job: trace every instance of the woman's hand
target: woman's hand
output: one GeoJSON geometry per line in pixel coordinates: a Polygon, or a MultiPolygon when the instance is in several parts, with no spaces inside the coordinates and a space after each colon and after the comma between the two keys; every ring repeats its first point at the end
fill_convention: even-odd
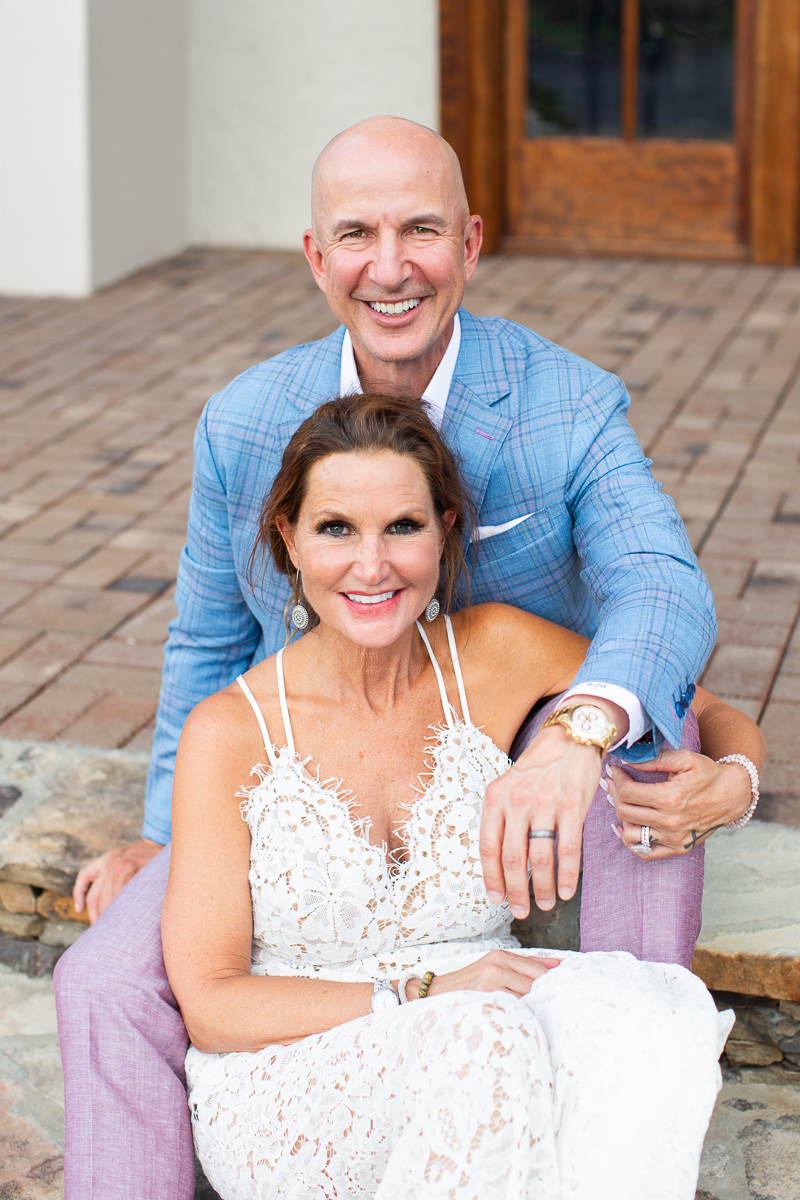
{"type": "Polygon", "coordinates": [[[428,996],[445,992],[469,990],[490,992],[501,990],[516,996],[528,995],[534,981],[559,964],[560,960],[556,958],[541,958],[525,956],[509,951],[499,949],[490,952],[467,967],[435,977],[428,990],[428,996]]]}
{"type": "Polygon", "coordinates": [[[650,826],[653,851],[645,857],[647,861],[685,854],[726,824],[741,817],[750,803],[750,780],[747,771],[737,763],[719,764],[699,752],[666,749],[656,760],[636,764],[637,770],[669,772],[669,780],[652,784],[634,782],[623,768],[609,764],[601,782],[622,823],[619,833],[625,845],[631,847],[639,843],[642,825],[650,826]]]}

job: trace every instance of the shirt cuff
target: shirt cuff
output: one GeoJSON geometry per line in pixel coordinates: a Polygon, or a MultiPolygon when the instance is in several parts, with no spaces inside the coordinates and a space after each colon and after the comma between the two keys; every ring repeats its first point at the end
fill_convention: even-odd
{"type": "Polygon", "coordinates": [[[629,729],[627,735],[619,739],[610,748],[612,751],[624,743],[628,748],[638,741],[653,727],[639,699],[625,688],[612,684],[594,681],[590,682],[582,682],[570,688],[562,697],[558,706],[562,706],[571,696],[592,696],[605,699],[617,705],[627,713],[629,721],[629,729]]]}

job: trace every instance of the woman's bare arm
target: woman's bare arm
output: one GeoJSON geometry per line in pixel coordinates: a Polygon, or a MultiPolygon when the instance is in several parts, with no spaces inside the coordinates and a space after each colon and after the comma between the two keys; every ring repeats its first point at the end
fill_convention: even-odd
{"type": "Polygon", "coordinates": [[[253,718],[249,707],[229,691],[210,698],[193,711],[184,728],[177,756],[173,796],[173,839],[169,881],[162,916],[162,936],[167,973],[193,1044],[203,1052],[253,1051],[273,1043],[285,1043],[324,1030],[369,1011],[372,985],[251,976],[252,903],[248,877],[250,841],[249,829],[241,817],[236,793],[247,780],[249,764],[259,759],[258,739],[249,734],[253,718]]]}

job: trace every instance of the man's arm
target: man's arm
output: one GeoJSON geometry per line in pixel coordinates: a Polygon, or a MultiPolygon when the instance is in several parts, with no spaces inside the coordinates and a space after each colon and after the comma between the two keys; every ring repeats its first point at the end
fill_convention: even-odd
{"type": "Polygon", "coordinates": [[[584,566],[583,575],[597,605],[600,623],[587,656],[575,680],[575,686],[597,680],[625,688],[638,698],[653,724],[652,741],[619,751],[621,757],[635,761],[655,757],[664,742],[679,747],[683,722],[694,694],[694,682],[702,671],[717,635],[713,598],[691,548],[686,531],[671,499],[662,494],[625,415],[629,402],[624,386],[615,377],[603,374],[588,388],[578,404],[570,452],[570,481],[566,500],[573,518],[573,539],[584,566]]]}
{"type": "Polygon", "coordinates": [[[206,408],[198,425],[194,443],[195,463],[186,545],[180,559],[176,597],[178,615],[169,626],[151,763],[148,777],[142,838],[129,846],[112,849],[80,871],[73,894],[77,911],[82,911],[85,902],[91,920],[95,921],[122,888],[170,839],[172,780],[176,751],[185,719],[197,703],[227,685],[249,667],[260,637],[260,628],[244,600],[235,568],[229,532],[227,497],[208,441],[206,408]]]}
{"type": "MultiPolygon", "coordinates": [[[[590,697],[620,724],[594,684],[615,685],[639,700],[652,724],[652,732],[631,747],[618,746],[617,756],[637,761],[654,758],[664,742],[679,747],[683,721],[694,694],[694,685],[713,646],[716,630],[713,600],[674,505],[654,481],[644,454],[625,416],[629,402],[624,386],[614,376],[599,372],[577,403],[570,448],[566,502],[573,520],[573,537],[599,616],[598,629],[570,690],[590,697]]],[[[559,897],[569,899],[574,893],[580,869],[583,824],[598,784],[600,764],[596,749],[574,747],[566,734],[543,729],[509,772],[489,786],[482,825],[482,861],[488,892],[507,896],[518,913],[528,913],[527,864],[531,865],[536,901],[541,910],[552,908],[555,898],[553,843],[541,837],[527,843],[528,828],[559,832],[559,897]]]]}

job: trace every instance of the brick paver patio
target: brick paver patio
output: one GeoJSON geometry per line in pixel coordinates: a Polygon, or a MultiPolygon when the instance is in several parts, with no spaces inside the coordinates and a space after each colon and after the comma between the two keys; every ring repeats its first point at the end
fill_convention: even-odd
{"type": "MultiPolygon", "coordinates": [[[[98,746],[149,748],[158,691],[162,644],[173,609],[172,588],[186,521],[193,427],[207,396],[249,365],[293,344],[326,335],[336,325],[299,255],[198,249],[157,265],[87,300],[0,300],[0,737],[62,740],[98,746]]],[[[760,816],[800,827],[800,400],[800,269],[656,262],[505,257],[483,261],[467,295],[471,311],[513,318],[621,375],[632,392],[632,422],[668,492],[674,497],[717,596],[720,636],[703,682],[760,721],[771,745],[760,816]]]]}

